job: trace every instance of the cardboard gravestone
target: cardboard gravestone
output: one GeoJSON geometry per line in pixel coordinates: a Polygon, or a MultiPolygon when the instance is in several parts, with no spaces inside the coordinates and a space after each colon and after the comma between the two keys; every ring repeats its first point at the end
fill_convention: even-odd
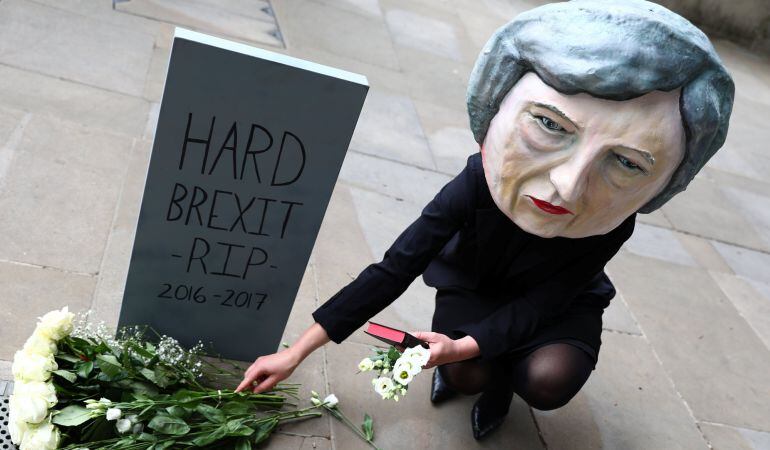
{"type": "Polygon", "coordinates": [[[171,335],[188,347],[202,340],[225,357],[245,361],[276,352],[368,89],[365,77],[187,30],[177,29],[175,34],[118,326],[148,325],[163,334],[171,335]]]}

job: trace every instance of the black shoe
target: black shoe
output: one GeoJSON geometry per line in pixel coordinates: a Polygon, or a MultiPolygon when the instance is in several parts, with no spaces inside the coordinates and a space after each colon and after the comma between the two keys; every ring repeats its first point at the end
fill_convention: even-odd
{"type": "Polygon", "coordinates": [[[433,374],[431,389],[431,395],[430,399],[433,404],[437,404],[442,402],[457,395],[457,392],[451,389],[445,382],[441,376],[438,367],[436,367],[433,374]]]}
{"type": "Polygon", "coordinates": [[[509,386],[504,386],[488,391],[484,391],[474,405],[471,412],[471,422],[473,431],[473,435],[476,440],[482,439],[500,426],[504,422],[505,418],[508,413],[513,394],[513,389],[509,386]]]}

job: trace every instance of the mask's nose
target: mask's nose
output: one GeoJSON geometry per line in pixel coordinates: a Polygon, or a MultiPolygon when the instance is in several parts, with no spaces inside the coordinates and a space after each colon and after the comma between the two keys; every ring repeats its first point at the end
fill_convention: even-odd
{"type": "Polygon", "coordinates": [[[578,150],[569,158],[551,169],[549,176],[560,197],[568,204],[574,204],[578,202],[581,197],[585,192],[587,186],[593,159],[585,152],[578,150]]]}

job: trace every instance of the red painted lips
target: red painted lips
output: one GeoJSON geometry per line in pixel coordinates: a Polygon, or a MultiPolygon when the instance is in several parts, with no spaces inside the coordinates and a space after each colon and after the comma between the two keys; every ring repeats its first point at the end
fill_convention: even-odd
{"type": "Polygon", "coordinates": [[[565,208],[551,204],[551,203],[541,200],[529,195],[525,195],[532,200],[537,207],[544,211],[549,213],[558,215],[569,214],[575,214],[565,208]]]}

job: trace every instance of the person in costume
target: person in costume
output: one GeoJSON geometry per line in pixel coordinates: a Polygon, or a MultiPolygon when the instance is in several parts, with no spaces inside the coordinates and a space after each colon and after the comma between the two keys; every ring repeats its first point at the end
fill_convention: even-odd
{"type": "Polygon", "coordinates": [[[315,322],[290,349],[258,358],[247,371],[239,388],[262,392],[288,376],[307,355],[330,340],[338,344],[400,296],[418,275],[437,291],[431,331],[411,333],[430,343],[431,358],[425,368],[434,367],[431,400],[438,404],[459,393],[470,395],[481,393],[470,413],[474,438],[481,439],[503,423],[514,392],[535,409],[548,410],[563,406],[580,390],[598,361],[603,312],[616,293],[603,268],[633,232],[636,213],[652,213],[685,187],[725,141],[734,94],[734,84],[707,37],[683,17],[645,0],[576,0],[533,8],[497,30],[481,51],[470,78],[467,101],[471,130],[481,150],[468,158],[466,167],[437,193],[418,218],[396,239],[381,261],[365,268],[360,275],[312,313],[315,322]]]}

